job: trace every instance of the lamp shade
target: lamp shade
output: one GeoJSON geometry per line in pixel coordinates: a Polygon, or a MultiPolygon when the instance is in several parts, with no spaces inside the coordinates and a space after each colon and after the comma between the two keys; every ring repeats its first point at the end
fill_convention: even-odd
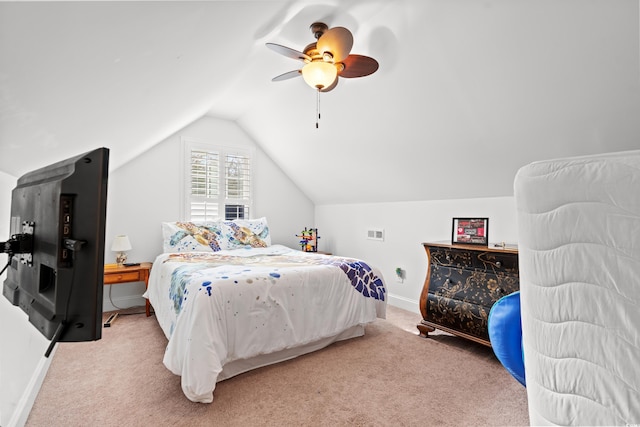
{"type": "Polygon", "coordinates": [[[337,77],[337,69],[335,65],[329,62],[319,61],[314,61],[306,64],[302,69],[302,74],[303,78],[308,85],[315,89],[322,89],[328,87],[333,84],[337,77]]]}
{"type": "Polygon", "coordinates": [[[117,252],[121,252],[128,251],[132,249],[131,244],[127,235],[117,235],[114,239],[111,248],[112,251],[117,252]]]}

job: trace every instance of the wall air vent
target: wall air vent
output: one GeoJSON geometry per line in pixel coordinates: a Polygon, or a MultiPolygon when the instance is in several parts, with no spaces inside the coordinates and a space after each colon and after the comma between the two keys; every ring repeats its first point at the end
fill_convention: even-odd
{"type": "Polygon", "coordinates": [[[384,230],[382,229],[369,229],[367,232],[367,238],[370,240],[384,241],[384,230]]]}

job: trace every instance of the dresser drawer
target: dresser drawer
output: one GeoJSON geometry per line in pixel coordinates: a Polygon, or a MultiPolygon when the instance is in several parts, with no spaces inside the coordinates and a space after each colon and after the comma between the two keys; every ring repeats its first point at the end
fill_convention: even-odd
{"type": "Polygon", "coordinates": [[[501,272],[503,273],[518,274],[519,270],[518,265],[518,258],[517,254],[503,253],[498,253],[490,251],[474,251],[429,247],[430,259],[430,263],[434,265],[443,266],[459,269],[472,269],[489,270],[497,273],[501,272]]]}
{"type": "Polygon", "coordinates": [[[124,282],[128,282],[143,281],[139,271],[135,271],[131,272],[127,272],[111,273],[104,275],[104,284],[111,284],[124,282]]]}
{"type": "Polygon", "coordinates": [[[461,270],[448,267],[437,266],[431,265],[431,278],[429,286],[429,293],[439,296],[449,298],[456,299],[461,301],[484,306],[489,308],[500,298],[518,290],[519,288],[519,280],[517,276],[500,272],[495,274],[491,271],[475,270],[461,270]]]}
{"type": "Polygon", "coordinates": [[[517,254],[501,253],[492,252],[486,251],[488,252],[477,252],[473,259],[473,268],[487,271],[491,271],[497,274],[503,273],[506,274],[519,275],[518,257],[517,254]]]}
{"type": "Polygon", "coordinates": [[[482,305],[473,304],[459,300],[431,294],[429,294],[427,302],[427,309],[429,313],[429,320],[443,327],[459,331],[463,331],[467,334],[474,336],[483,340],[489,341],[488,330],[488,316],[490,309],[482,305]]]}
{"type": "Polygon", "coordinates": [[[466,269],[473,268],[474,264],[474,257],[472,253],[468,251],[462,251],[436,247],[429,247],[430,259],[430,264],[438,266],[445,266],[460,269],[466,269]]]}

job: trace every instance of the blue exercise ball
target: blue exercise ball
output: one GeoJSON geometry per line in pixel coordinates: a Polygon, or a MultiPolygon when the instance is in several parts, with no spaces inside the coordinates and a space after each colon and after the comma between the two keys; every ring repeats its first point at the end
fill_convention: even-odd
{"type": "Polygon", "coordinates": [[[501,298],[491,308],[488,319],[488,328],[489,336],[494,353],[498,359],[509,373],[526,388],[524,359],[522,345],[522,336],[520,298],[520,292],[518,291],[501,298]]]}

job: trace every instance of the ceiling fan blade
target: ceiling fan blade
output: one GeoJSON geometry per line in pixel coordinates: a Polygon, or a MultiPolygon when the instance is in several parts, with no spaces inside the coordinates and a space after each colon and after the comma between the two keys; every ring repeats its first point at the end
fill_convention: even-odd
{"type": "Polygon", "coordinates": [[[266,43],[266,46],[278,53],[293,59],[304,61],[311,61],[311,58],[307,55],[303,53],[287,47],[278,44],[272,43],[266,43]]]}
{"type": "Polygon", "coordinates": [[[333,56],[334,63],[341,62],[347,58],[353,45],[353,37],[351,32],[347,29],[343,27],[335,27],[326,31],[317,41],[317,49],[321,55],[326,52],[330,52],[333,56]]]}
{"type": "Polygon", "coordinates": [[[340,77],[351,78],[367,76],[378,70],[379,66],[378,62],[374,59],[370,57],[362,55],[351,54],[343,61],[344,69],[339,74],[340,77]]]}
{"type": "Polygon", "coordinates": [[[300,70],[294,70],[277,76],[272,79],[273,82],[281,81],[286,80],[297,77],[302,75],[300,70]]]}

